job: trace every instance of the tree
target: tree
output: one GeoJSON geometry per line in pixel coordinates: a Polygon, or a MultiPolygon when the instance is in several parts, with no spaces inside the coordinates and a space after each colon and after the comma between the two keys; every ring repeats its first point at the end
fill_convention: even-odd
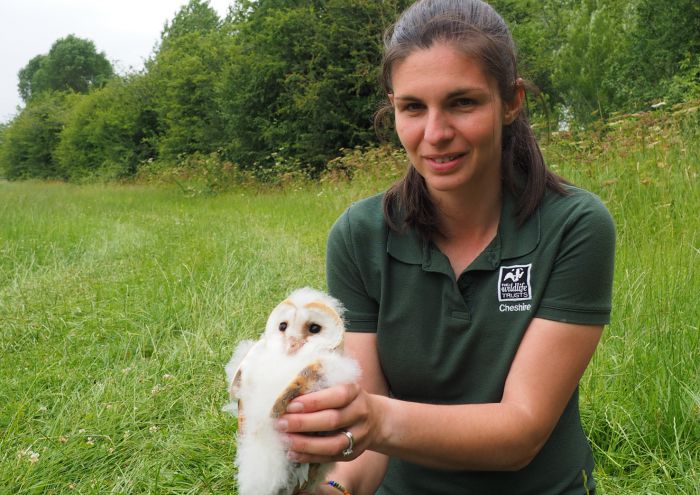
{"type": "Polygon", "coordinates": [[[2,146],[0,150],[0,168],[6,178],[11,180],[33,178],[64,178],[55,155],[55,151],[59,141],[61,132],[64,127],[71,109],[79,96],[67,93],[45,93],[40,96],[34,97],[23,110],[8,126],[3,133],[2,146]]]}
{"type": "Polygon", "coordinates": [[[564,103],[577,120],[584,122],[609,115],[612,112],[624,109],[630,104],[630,96],[627,91],[626,77],[630,69],[630,60],[634,50],[631,40],[631,34],[635,28],[634,15],[634,5],[625,0],[585,0],[572,11],[570,23],[566,30],[562,46],[555,55],[553,80],[564,103]]]}
{"type": "Polygon", "coordinates": [[[27,102],[39,94],[49,91],[73,91],[79,93],[86,93],[92,88],[101,86],[114,75],[112,66],[103,52],[98,53],[92,41],[79,38],[73,35],[55,41],[48,54],[35,56],[18,74],[19,81],[18,86],[21,97],[27,102]]]}
{"type": "Polygon", "coordinates": [[[33,93],[37,93],[48,88],[48,84],[46,80],[46,71],[43,69],[46,62],[47,55],[37,55],[30,60],[27,65],[20,70],[18,74],[19,81],[18,86],[19,94],[26,103],[31,99],[33,93]]]}
{"type": "Polygon", "coordinates": [[[156,157],[154,139],[158,129],[154,116],[152,90],[146,75],[134,75],[124,79],[115,78],[104,87],[82,96],[78,99],[67,117],[54,155],[57,160],[62,175],[71,180],[83,180],[90,177],[117,178],[134,175],[140,162],[156,157]]]}
{"type": "Polygon", "coordinates": [[[675,79],[687,77],[695,80],[695,84],[700,84],[697,73],[700,68],[700,3],[696,0],[676,0],[662,4],[656,0],[639,0],[636,10],[636,27],[632,39],[635,49],[635,55],[632,61],[634,65],[628,76],[634,84],[634,89],[646,100],[669,96],[669,90],[675,79]]]}
{"type": "Polygon", "coordinates": [[[176,15],[171,23],[166,23],[159,50],[147,65],[149,76],[155,88],[155,106],[162,129],[158,145],[160,158],[175,161],[182,155],[198,152],[206,154],[217,150],[222,144],[224,126],[221,119],[218,96],[218,90],[227,54],[227,48],[233,40],[222,31],[220,18],[206,1],[191,0],[176,15]]]}
{"type": "Polygon", "coordinates": [[[262,0],[258,2],[238,2],[233,21],[238,42],[224,77],[222,108],[227,121],[227,133],[230,137],[227,155],[245,169],[266,170],[286,162],[290,168],[304,168],[312,172],[320,170],[340,149],[371,144],[375,139],[371,120],[380,98],[377,71],[381,57],[381,33],[408,1],[340,0],[262,0]]]}
{"type": "MultiPolygon", "coordinates": [[[[553,76],[554,58],[562,46],[567,27],[571,23],[570,15],[576,0],[492,0],[491,3],[507,22],[517,46],[518,65],[522,76],[537,87],[546,101],[550,110],[556,110],[556,106],[563,103],[553,76]]],[[[536,104],[540,101],[536,99],[530,101],[535,104],[535,108],[540,109],[536,104]]]]}
{"type": "Polygon", "coordinates": [[[172,21],[166,23],[161,34],[161,46],[165,45],[169,42],[189,33],[198,33],[202,34],[217,31],[221,25],[221,21],[216,12],[210,5],[208,0],[189,0],[188,4],[181,8],[176,14],[172,21]]]}

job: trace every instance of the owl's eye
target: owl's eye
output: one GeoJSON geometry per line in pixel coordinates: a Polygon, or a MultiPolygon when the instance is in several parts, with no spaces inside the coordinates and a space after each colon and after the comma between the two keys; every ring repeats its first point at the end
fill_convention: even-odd
{"type": "Polygon", "coordinates": [[[284,332],[287,328],[288,325],[287,322],[281,322],[278,327],[281,332],[284,332]]]}
{"type": "Polygon", "coordinates": [[[320,325],[313,323],[309,325],[309,332],[313,334],[316,334],[320,332],[322,328],[320,325]]]}

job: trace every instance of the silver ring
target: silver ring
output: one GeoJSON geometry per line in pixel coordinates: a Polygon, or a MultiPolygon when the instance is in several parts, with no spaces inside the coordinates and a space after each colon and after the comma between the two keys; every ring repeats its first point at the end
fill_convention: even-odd
{"type": "Polygon", "coordinates": [[[348,441],[349,441],[348,446],[345,450],[342,451],[342,456],[344,457],[348,457],[352,455],[353,454],[354,442],[354,438],[351,432],[347,431],[342,431],[343,434],[347,437],[348,441]]]}

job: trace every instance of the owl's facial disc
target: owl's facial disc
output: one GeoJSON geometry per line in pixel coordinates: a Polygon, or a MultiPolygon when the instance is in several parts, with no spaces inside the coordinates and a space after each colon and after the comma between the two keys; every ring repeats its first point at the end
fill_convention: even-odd
{"type": "Polygon", "coordinates": [[[302,348],[307,349],[311,353],[327,350],[332,351],[342,347],[344,325],[340,315],[341,307],[334,304],[332,300],[323,297],[322,293],[317,293],[300,289],[282,302],[275,308],[268,319],[266,327],[266,335],[274,342],[280,343],[285,354],[291,355],[302,352],[302,348]]]}

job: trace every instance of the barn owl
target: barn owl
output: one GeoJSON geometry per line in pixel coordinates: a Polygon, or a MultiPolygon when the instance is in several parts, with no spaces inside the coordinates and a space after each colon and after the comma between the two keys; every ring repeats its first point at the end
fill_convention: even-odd
{"type": "Polygon", "coordinates": [[[244,341],[239,344],[226,367],[229,394],[232,400],[224,409],[238,416],[237,449],[236,460],[239,495],[292,495],[304,491],[313,491],[333,465],[327,464],[300,464],[288,460],[280,435],[273,427],[275,419],[284,413],[289,402],[297,396],[338,384],[355,382],[359,376],[359,368],[356,362],[342,353],[344,330],[342,317],[343,308],[340,302],[326,294],[309,288],[303,288],[293,292],[272,311],[268,319],[264,333],[258,341],[244,341]]]}

